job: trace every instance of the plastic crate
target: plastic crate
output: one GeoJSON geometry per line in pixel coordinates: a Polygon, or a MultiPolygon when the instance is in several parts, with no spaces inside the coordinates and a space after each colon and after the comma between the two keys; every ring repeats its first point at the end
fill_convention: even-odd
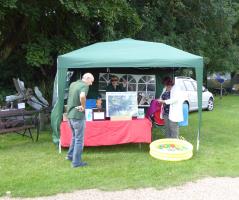
{"type": "Polygon", "coordinates": [[[87,99],[86,102],[86,109],[89,109],[96,108],[96,99],[87,99]]]}

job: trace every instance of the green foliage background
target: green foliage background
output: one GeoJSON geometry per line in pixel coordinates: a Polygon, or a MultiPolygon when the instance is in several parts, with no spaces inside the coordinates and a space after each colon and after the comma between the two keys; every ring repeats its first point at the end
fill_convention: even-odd
{"type": "Polygon", "coordinates": [[[231,72],[238,69],[238,61],[239,51],[238,47],[239,39],[239,3],[235,0],[161,0],[102,0],[98,1],[94,0],[89,1],[87,0],[33,0],[29,1],[25,0],[0,0],[0,67],[1,71],[0,76],[0,93],[8,91],[14,90],[12,78],[17,77],[24,81],[27,87],[38,85],[48,99],[51,97],[52,86],[56,70],[56,60],[57,56],[78,48],[89,45],[95,42],[113,40],[129,37],[139,39],[166,43],[176,47],[204,57],[206,73],[210,73],[216,71],[227,71],[231,72]]]}

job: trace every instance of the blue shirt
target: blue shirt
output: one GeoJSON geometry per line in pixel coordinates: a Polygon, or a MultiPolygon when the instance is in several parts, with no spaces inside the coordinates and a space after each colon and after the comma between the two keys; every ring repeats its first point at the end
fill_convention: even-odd
{"type": "MultiPolygon", "coordinates": [[[[170,91],[165,91],[162,95],[162,100],[166,100],[170,99],[170,91]]],[[[168,104],[169,105],[165,104],[163,105],[164,111],[164,115],[167,115],[168,117],[169,113],[170,105],[168,104]]]]}

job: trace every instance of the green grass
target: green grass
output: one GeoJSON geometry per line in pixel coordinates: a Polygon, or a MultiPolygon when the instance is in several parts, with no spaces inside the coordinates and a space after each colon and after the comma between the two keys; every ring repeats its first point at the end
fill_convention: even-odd
{"type": "MultiPolygon", "coordinates": [[[[211,112],[203,111],[203,117],[200,148],[199,152],[194,151],[194,155],[192,159],[186,161],[174,162],[161,161],[153,158],[149,155],[149,145],[144,144],[140,150],[138,144],[132,144],[103,147],[86,147],[84,151],[83,159],[88,162],[89,166],[82,168],[72,169],[69,161],[64,160],[67,150],[63,150],[62,154],[59,154],[56,146],[52,144],[50,132],[42,132],[38,143],[33,143],[30,139],[14,134],[9,134],[0,136],[0,196],[5,195],[6,191],[11,191],[11,196],[41,196],[50,195],[62,192],[69,192],[78,189],[98,188],[104,190],[119,190],[127,188],[131,188],[154,187],[158,189],[184,183],[188,181],[192,181],[209,176],[228,176],[235,177],[239,176],[239,158],[238,154],[239,150],[238,140],[239,136],[239,96],[226,96],[221,100],[216,98],[215,105],[215,110],[211,112]]],[[[189,122],[191,126],[180,128],[181,135],[195,146],[197,131],[197,112],[190,114],[189,122]]],[[[155,139],[162,138],[163,134],[157,129],[153,129],[153,136],[155,139]]]]}

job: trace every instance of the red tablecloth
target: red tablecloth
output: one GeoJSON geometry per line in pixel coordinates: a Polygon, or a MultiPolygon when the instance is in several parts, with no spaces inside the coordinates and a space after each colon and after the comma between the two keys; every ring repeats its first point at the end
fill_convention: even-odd
{"type": "MultiPolygon", "coordinates": [[[[86,146],[91,146],[112,145],[128,143],[151,143],[151,131],[152,123],[147,119],[134,119],[127,121],[112,121],[108,120],[102,121],[86,121],[85,137],[84,142],[86,146]]],[[[71,142],[71,130],[69,126],[67,121],[62,121],[60,128],[60,134],[61,146],[65,147],[69,147],[71,142]]]]}

